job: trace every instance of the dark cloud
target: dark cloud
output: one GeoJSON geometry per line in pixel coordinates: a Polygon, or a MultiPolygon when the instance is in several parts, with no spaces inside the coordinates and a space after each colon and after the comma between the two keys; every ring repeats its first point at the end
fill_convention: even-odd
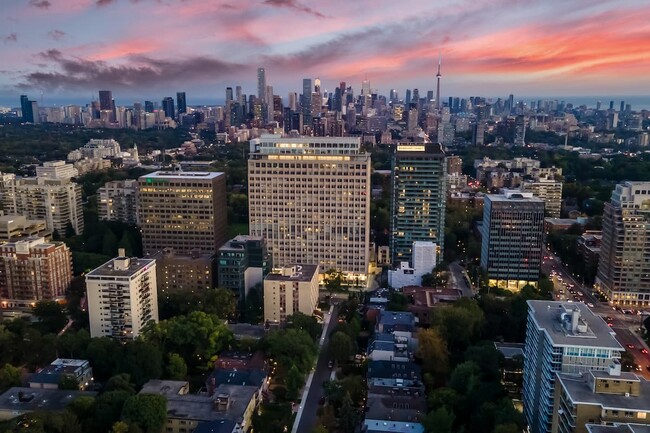
{"type": "Polygon", "coordinates": [[[62,39],[66,34],[64,31],[58,30],[53,30],[49,32],[48,31],[48,36],[52,39],[57,41],[62,39]]]}
{"type": "Polygon", "coordinates": [[[32,6],[42,9],[47,9],[51,6],[51,2],[47,0],[30,0],[29,4],[32,6]]]}
{"type": "Polygon", "coordinates": [[[321,18],[326,18],[326,16],[320,12],[315,10],[300,3],[296,0],[264,0],[264,4],[276,7],[293,9],[321,18]]]}
{"type": "Polygon", "coordinates": [[[117,0],[96,0],[96,5],[100,7],[109,5],[115,2],[117,0]]]}
{"type": "Polygon", "coordinates": [[[17,33],[11,33],[11,34],[4,36],[2,36],[2,39],[4,43],[10,43],[17,42],[17,33]]]}
{"type": "Polygon", "coordinates": [[[47,62],[49,70],[25,73],[22,77],[22,81],[17,87],[21,89],[40,88],[67,90],[94,89],[104,87],[136,89],[158,87],[170,87],[176,84],[191,82],[208,83],[240,73],[248,73],[248,67],[209,57],[194,57],[182,59],[155,59],[144,56],[132,56],[128,65],[112,65],[102,61],[95,61],[65,56],[60,50],[52,49],[39,54],[39,58],[47,62]]]}

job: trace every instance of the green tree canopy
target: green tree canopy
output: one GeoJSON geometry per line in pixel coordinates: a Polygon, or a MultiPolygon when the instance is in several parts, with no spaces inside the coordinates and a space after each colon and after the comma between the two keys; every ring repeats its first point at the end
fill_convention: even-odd
{"type": "Polygon", "coordinates": [[[290,366],[295,364],[299,371],[304,374],[311,369],[315,360],[317,352],[317,346],[306,331],[295,329],[285,329],[271,332],[264,340],[264,344],[267,348],[267,352],[277,363],[280,368],[284,367],[288,369],[290,366]]]}
{"type": "Polygon", "coordinates": [[[136,424],[146,433],[160,433],[166,422],[167,416],[167,402],[165,396],[150,394],[139,394],[130,397],[125,401],[122,411],[122,418],[125,422],[136,424]]]}
{"type": "Polygon", "coordinates": [[[330,355],[336,362],[341,363],[348,361],[355,353],[355,348],[354,343],[350,337],[350,336],[343,332],[337,331],[331,336],[328,348],[328,351],[330,355]]]}
{"type": "Polygon", "coordinates": [[[438,383],[444,379],[448,373],[449,365],[449,355],[446,342],[435,327],[428,329],[421,329],[418,333],[418,348],[417,357],[422,360],[422,367],[424,372],[432,375],[438,383]]]}
{"type": "Polygon", "coordinates": [[[12,387],[20,386],[22,382],[21,379],[21,373],[19,369],[7,363],[0,370],[0,393],[12,387]]]}
{"type": "Polygon", "coordinates": [[[187,377],[187,366],[183,358],[179,354],[175,353],[171,353],[168,357],[168,360],[166,368],[166,373],[168,378],[172,380],[185,380],[187,377]]]}

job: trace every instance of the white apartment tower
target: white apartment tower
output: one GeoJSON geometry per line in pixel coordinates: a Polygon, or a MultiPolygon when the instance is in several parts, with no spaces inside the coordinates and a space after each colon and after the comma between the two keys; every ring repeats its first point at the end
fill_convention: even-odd
{"type": "Polygon", "coordinates": [[[120,181],[112,181],[108,182],[98,190],[99,199],[97,204],[98,210],[98,216],[100,220],[119,221],[129,224],[137,225],[137,208],[136,204],[137,188],[137,180],[122,180],[120,181]]]}
{"type": "Polygon", "coordinates": [[[299,312],[311,316],[318,304],[319,289],[318,280],[319,269],[317,265],[296,265],[276,269],[265,277],[263,285],[264,291],[264,322],[280,323],[285,321],[286,317],[299,312]]]}
{"type": "Polygon", "coordinates": [[[305,137],[290,138],[277,135],[262,135],[259,139],[251,140],[251,153],[248,163],[249,207],[250,236],[263,236],[266,240],[276,266],[285,266],[294,264],[319,265],[322,272],[333,268],[345,273],[349,282],[358,285],[365,285],[369,262],[369,220],[371,163],[369,154],[363,151],[359,138],[305,137]]]}
{"type": "Polygon", "coordinates": [[[556,373],[579,374],[591,371],[608,371],[612,368],[620,368],[620,354],[624,349],[615,338],[615,333],[600,316],[596,315],[584,303],[567,303],[560,301],[544,301],[530,300],[528,304],[528,316],[525,345],[523,388],[524,413],[529,433],[551,433],[556,373]]]}
{"type": "Polygon", "coordinates": [[[140,333],[143,326],[150,321],[158,321],[157,283],[156,276],[156,262],[152,259],[127,258],[123,249],[119,249],[119,256],[88,273],[86,279],[88,306],[90,323],[91,337],[110,337],[122,340],[128,340],[136,338],[140,333]]]}
{"type": "Polygon", "coordinates": [[[5,188],[3,196],[3,203],[5,212],[24,216],[29,219],[40,219],[46,221],[47,229],[52,231],[56,230],[62,237],[70,223],[76,234],[82,234],[84,227],[81,186],[68,179],[41,177],[34,178],[14,178],[5,183],[5,188]]]}
{"type": "Polygon", "coordinates": [[[68,164],[63,161],[49,161],[44,163],[40,166],[36,167],[36,176],[39,177],[57,179],[69,179],[78,175],[78,171],[72,164],[68,164]]]}

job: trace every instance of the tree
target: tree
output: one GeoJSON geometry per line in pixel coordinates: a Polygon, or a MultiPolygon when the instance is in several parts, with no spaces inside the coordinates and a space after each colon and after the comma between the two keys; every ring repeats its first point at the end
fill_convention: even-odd
{"type": "Polygon", "coordinates": [[[7,363],[0,370],[0,392],[3,392],[9,388],[21,385],[21,373],[19,369],[7,363]]]}
{"type": "Polygon", "coordinates": [[[106,380],[113,375],[116,370],[117,366],[121,361],[123,349],[119,342],[111,338],[105,337],[91,339],[86,352],[90,364],[93,368],[93,374],[98,381],[102,381],[106,380]]]}
{"type": "Polygon", "coordinates": [[[270,357],[274,359],[280,367],[286,368],[294,364],[301,373],[305,374],[312,368],[317,352],[317,346],[306,331],[295,329],[286,329],[284,330],[276,330],[267,335],[264,341],[264,344],[270,357]]]}
{"type": "Polygon", "coordinates": [[[62,306],[56,302],[43,300],[36,303],[33,312],[34,316],[40,320],[39,327],[43,333],[57,333],[64,327],[68,320],[62,306]]]}
{"type": "Polygon", "coordinates": [[[342,431],[347,432],[354,432],[356,428],[357,424],[359,420],[359,415],[356,408],[353,406],[351,398],[347,393],[343,398],[343,400],[339,409],[338,414],[339,427],[342,431]]]}
{"type": "Polygon", "coordinates": [[[454,414],[444,406],[442,406],[425,415],[423,422],[426,433],[453,433],[453,424],[455,420],[454,414]]]}
{"type": "Polygon", "coordinates": [[[60,379],[58,385],[58,389],[61,390],[79,390],[79,384],[77,380],[74,376],[67,374],[63,374],[60,379]]]}
{"type": "Polygon", "coordinates": [[[324,286],[328,289],[330,298],[333,292],[338,292],[342,290],[343,280],[343,273],[335,269],[330,269],[324,273],[324,286]]]}
{"type": "Polygon", "coordinates": [[[162,371],[163,355],[161,350],[158,346],[143,340],[139,339],[127,343],[124,353],[120,370],[129,374],[131,378],[135,381],[136,388],[139,388],[151,379],[159,379],[162,375],[162,371]]]}
{"type": "Polygon", "coordinates": [[[116,255],[118,247],[118,240],[113,231],[108,228],[107,227],[102,239],[102,247],[101,254],[112,257],[116,255]]]}
{"type": "Polygon", "coordinates": [[[245,299],[243,315],[244,321],[248,323],[255,324],[261,323],[263,320],[263,302],[262,291],[260,285],[251,288],[245,299]]]}
{"type": "Polygon", "coordinates": [[[480,380],[480,367],[474,361],[466,361],[456,366],[452,373],[448,382],[448,386],[463,395],[468,395],[478,387],[480,380]]]}
{"type": "Polygon", "coordinates": [[[433,319],[433,326],[439,328],[442,334],[446,338],[449,348],[453,350],[462,350],[478,337],[482,329],[484,319],[484,315],[478,304],[474,300],[466,298],[462,298],[451,306],[441,307],[436,309],[433,319]]]}
{"type": "Polygon", "coordinates": [[[386,306],[386,311],[406,311],[409,301],[407,297],[401,293],[397,292],[391,292],[388,298],[388,302],[386,306]]]}
{"type": "Polygon", "coordinates": [[[125,401],[133,394],[127,391],[120,390],[118,391],[108,391],[99,395],[96,400],[94,415],[93,419],[97,430],[101,432],[109,431],[115,422],[119,421],[125,401]]]}
{"type": "Polygon", "coordinates": [[[110,433],[129,433],[129,424],[126,423],[121,421],[117,421],[119,422],[114,423],[111,429],[110,433]]]}
{"type": "Polygon", "coordinates": [[[324,425],[320,424],[317,425],[317,426],[312,429],[311,433],[329,433],[329,431],[324,425]]]}
{"type": "Polygon", "coordinates": [[[125,391],[132,395],[136,393],[135,387],[131,381],[131,376],[126,373],[121,373],[113,376],[108,380],[105,387],[105,391],[125,391]]]}
{"type": "Polygon", "coordinates": [[[435,389],[429,393],[428,398],[427,404],[430,409],[436,409],[444,406],[451,410],[453,410],[459,400],[459,396],[457,391],[451,388],[441,387],[435,389]]]}
{"type": "Polygon", "coordinates": [[[291,315],[286,318],[286,327],[290,329],[297,329],[306,331],[314,341],[320,337],[322,330],[322,326],[318,322],[314,316],[311,316],[298,312],[291,315]]]}
{"type": "Polygon", "coordinates": [[[337,330],[332,336],[329,343],[329,354],[336,362],[340,363],[348,361],[355,353],[354,347],[354,343],[350,337],[350,336],[343,332],[337,330]]]}
{"type": "Polygon", "coordinates": [[[57,338],[56,343],[57,350],[60,356],[73,359],[86,359],[86,351],[91,341],[90,335],[86,329],[81,329],[75,333],[73,330],[69,330],[57,338]]]}
{"type": "Polygon", "coordinates": [[[162,429],[166,422],[167,416],[167,409],[166,411],[167,402],[165,397],[161,395],[147,394],[139,394],[130,397],[125,401],[122,411],[122,420],[131,423],[136,424],[141,427],[144,432],[149,433],[159,433],[162,429]]]}
{"type": "Polygon", "coordinates": [[[449,355],[446,343],[436,328],[421,329],[418,334],[418,348],[417,357],[422,360],[422,367],[424,372],[433,375],[437,382],[444,380],[448,371],[449,355]]]}
{"type": "Polygon", "coordinates": [[[298,369],[294,364],[288,371],[285,378],[285,382],[287,391],[287,399],[294,400],[298,398],[298,393],[304,382],[304,376],[298,369]]]}
{"type": "Polygon", "coordinates": [[[125,251],[126,256],[131,257],[134,255],[134,248],[132,239],[130,234],[128,230],[124,230],[124,231],[120,240],[118,244],[118,249],[123,248],[125,251]]]}
{"type": "Polygon", "coordinates": [[[219,288],[215,289],[207,289],[203,297],[203,307],[202,311],[209,314],[214,314],[220,319],[226,320],[227,319],[233,319],[236,317],[237,307],[237,298],[232,290],[224,288],[219,288]]]}
{"type": "Polygon", "coordinates": [[[185,380],[187,376],[187,366],[183,358],[179,354],[175,353],[171,353],[168,358],[167,367],[166,366],[167,377],[172,380],[185,380]]]}
{"type": "Polygon", "coordinates": [[[495,426],[494,433],[519,433],[522,431],[521,429],[517,424],[513,423],[508,423],[506,424],[499,424],[495,426]]]}
{"type": "Polygon", "coordinates": [[[65,237],[69,239],[70,238],[71,238],[77,234],[71,222],[69,222],[66,224],[65,231],[65,237]]]}

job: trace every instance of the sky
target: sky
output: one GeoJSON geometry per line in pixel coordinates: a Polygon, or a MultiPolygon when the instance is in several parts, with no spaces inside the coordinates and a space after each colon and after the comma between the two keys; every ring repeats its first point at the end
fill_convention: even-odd
{"type": "Polygon", "coordinates": [[[303,78],[321,78],[322,88],[331,91],[343,80],[358,93],[364,78],[383,95],[394,87],[402,98],[407,88],[419,88],[421,93],[435,89],[435,76],[439,55],[442,59],[442,97],[479,95],[492,96],[625,95],[650,95],[650,0],[268,0],[0,0],[0,103],[17,105],[20,94],[51,103],[90,102],[100,89],[112,90],[118,106],[146,99],[157,100],[185,90],[189,105],[223,100],[226,86],[242,85],[245,94],[256,94],[257,67],[265,67],[268,84],[285,100],[289,91],[301,92],[303,78]]]}

